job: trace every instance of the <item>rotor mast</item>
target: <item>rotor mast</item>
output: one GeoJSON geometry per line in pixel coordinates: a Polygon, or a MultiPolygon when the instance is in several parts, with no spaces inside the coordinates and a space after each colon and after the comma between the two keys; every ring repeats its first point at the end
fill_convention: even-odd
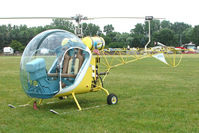
{"type": "Polygon", "coordinates": [[[83,15],[79,14],[78,13],[75,17],[71,17],[71,19],[76,21],[77,25],[76,27],[75,25],[75,33],[78,37],[82,38],[83,36],[83,31],[81,21],[84,20],[88,20],[88,18],[87,17],[83,17],[83,15]]]}

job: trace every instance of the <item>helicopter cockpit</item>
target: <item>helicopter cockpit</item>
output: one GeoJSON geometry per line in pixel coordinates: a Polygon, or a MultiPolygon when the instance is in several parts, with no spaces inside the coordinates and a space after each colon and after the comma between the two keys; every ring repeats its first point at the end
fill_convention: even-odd
{"type": "Polygon", "coordinates": [[[89,49],[78,37],[71,33],[63,30],[49,30],[44,32],[43,32],[38,35],[31,40],[25,49],[21,59],[20,70],[20,74],[21,82],[22,86],[25,91],[30,97],[41,98],[43,99],[52,97],[65,88],[66,92],[71,90],[77,86],[83,78],[89,66],[91,58],[91,53],[89,49]]]}

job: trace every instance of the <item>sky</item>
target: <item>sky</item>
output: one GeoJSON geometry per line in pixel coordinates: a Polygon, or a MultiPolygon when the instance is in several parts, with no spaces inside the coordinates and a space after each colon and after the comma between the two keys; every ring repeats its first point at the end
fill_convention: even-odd
{"type": "MultiPolygon", "coordinates": [[[[198,14],[199,10],[198,5],[199,5],[199,1],[195,0],[134,0],[76,0],[2,0],[1,3],[0,13],[0,17],[71,17],[77,14],[81,14],[88,17],[138,17],[153,16],[157,18],[160,17],[170,21],[171,22],[184,22],[193,26],[195,25],[199,25],[199,19],[198,14]]],[[[122,32],[130,32],[130,29],[134,28],[134,25],[138,23],[144,23],[144,20],[114,19],[104,19],[100,20],[89,20],[83,22],[90,23],[94,23],[100,26],[103,31],[103,26],[109,24],[113,24],[115,31],[122,32]]],[[[50,24],[51,20],[0,20],[0,24],[10,24],[15,25],[25,24],[29,26],[34,26],[45,25],[50,24]]]]}

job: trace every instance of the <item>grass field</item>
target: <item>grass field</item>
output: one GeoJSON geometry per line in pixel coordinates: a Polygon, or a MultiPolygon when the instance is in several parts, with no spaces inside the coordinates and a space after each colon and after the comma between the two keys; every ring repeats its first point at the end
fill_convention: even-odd
{"type": "Polygon", "coordinates": [[[39,107],[39,110],[33,110],[32,106],[22,107],[14,109],[8,107],[8,104],[18,105],[21,104],[25,104],[30,100],[21,89],[19,77],[19,67],[20,57],[0,57],[0,133],[14,133],[47,132],[57,133],[66,132],[104,133],[109,133],[116,132],[120,133],[133,132],[153,132],[151,133],[160,132],[187,132],[199,132],[199,55],[185,55],[180,66],[176,68],[171,68],[152,58],[148,58],[113,69],[105,81],[104,85],[110,92],[115,93],[119,99],[118,105],[108,106],[106,103],[106,97],[104,92],[90,93],[80,95],[76,95],[84,111],[77,111],[77,108],[72,98],[64,100],[53,99],[45,100],[43,105],[39,107]],[[55,115],[48,111],[52,108],[61,114],[59,115],[55,115]],[[59,103],[45,104],[52,101],[58,102],[59,103]],[[96,106],[100,106],[97,108],[91,108],[96,106]]]}

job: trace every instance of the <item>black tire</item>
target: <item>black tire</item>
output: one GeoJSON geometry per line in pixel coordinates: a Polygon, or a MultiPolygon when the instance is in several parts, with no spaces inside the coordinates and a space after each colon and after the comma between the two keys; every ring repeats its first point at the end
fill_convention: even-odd
{"type": "Polygon", "coordinates": [[[116,95],[114,94],[109,94],[107,98],[107,104],[112,105],[112,104],[116,104],[118,101],[118,99],[116,95]]]}
{"type": "Polygon", "coordinates": [[[59,100],[63,100],[65,98],[63,97],[59,97],[58,96],[59,100]]]}

